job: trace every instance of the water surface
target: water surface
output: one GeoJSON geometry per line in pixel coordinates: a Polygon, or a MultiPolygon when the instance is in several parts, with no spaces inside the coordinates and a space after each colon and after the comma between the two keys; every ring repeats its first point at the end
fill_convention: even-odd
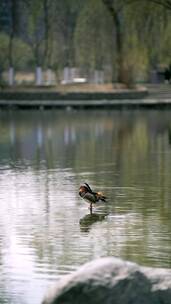
{"type": "Polygon", "coordinates": [[[17,304],[36,304],[40,302],[48,286],[65,274],[74,271],[80,265],[95,258],[102,256],[114,256],[140,263],[142,265],[171,268],[171,128],[171,111],[68,111],[48,110],[50,111],[0,111],[0,200],[1,204],[0,219],[0,303],[17,304]],[[78,195],[78,187],[86,180],[94,189],[103,191],[108,197],[108,203],[100,205],[94,209],[94,214],[90,217],[88,206],[78,195]]]}

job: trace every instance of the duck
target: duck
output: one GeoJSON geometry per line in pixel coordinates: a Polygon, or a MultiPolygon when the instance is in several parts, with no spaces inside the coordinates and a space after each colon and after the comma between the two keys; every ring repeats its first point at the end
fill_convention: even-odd
{"type": "Polygon", "coordinates": [[[93,191],[87,183],[84,183],[84,184],[80,186],[79,190],[79,194],[84,200],[90,204],[90,212],[92,215],[92,211],[93,205],[100,201],[105,202],[106,202],[107,197],[102,194],[104,193],[100,192],[97,192],[93,191]]]}

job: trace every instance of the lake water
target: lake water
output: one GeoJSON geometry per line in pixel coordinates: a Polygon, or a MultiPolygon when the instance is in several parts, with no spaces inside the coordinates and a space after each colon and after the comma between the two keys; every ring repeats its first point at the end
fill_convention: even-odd
{"type": "Polygon", "coordinates": [[[115,256],[149,266],[164,267],[171,268],[171,111],[127,111],[65,111],[50,110],[46,111],[0,111],[0,254],[0,303],[17,304],[39,304],[47,288],[65,274],[74,271],[80,265],[95,258],[102,256],[115,256]],[[89,183],[93,189],[102,191],[108,198],[108,203],[100,204],[93,210],[94,214],[90,217],[88,206],[78,195],[79,185],[85,181],[89,183]]]}

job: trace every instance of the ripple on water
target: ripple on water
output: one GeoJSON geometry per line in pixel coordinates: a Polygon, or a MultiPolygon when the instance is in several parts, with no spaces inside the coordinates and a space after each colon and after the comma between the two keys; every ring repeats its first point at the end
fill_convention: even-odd
{"type": "Polygon", "coordinates": [[[1,138],[0,171],[0,200],[1,204],[0,221],[0,272],[1,276],[0,291],[4,303],[21,304],[35,304],[40,303],[43,295],[49,284],[66,274],[74,271],[78,266],[99,256],[116,256],[146,265],[162,266],[170,267],[171,256],[170,211],[170,156],[171,148],[168,137],[168,130],[170,130],[170,112],[158,112],[132,111],[100,112],[97,116],[97,111],[73,113],[50,111],[24,113],[22,111],[9,114],[0,112],[5,130],[5,134],[1,138]],[[90,217],[88,207],[80,198],[78,194],[79,185],[86,181],[96,190],[102,190],[108,197],[108,202],[93,209],[94,217],[90,217]]]}

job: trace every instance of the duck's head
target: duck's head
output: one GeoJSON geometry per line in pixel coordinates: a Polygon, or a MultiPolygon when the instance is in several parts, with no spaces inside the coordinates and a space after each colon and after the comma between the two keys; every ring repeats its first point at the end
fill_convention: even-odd
{"type": "Polygon", "coordinates": [[[80,186],[79,191],[80,196],[81,194],[89,192],[89,190],[87,186],[85,185],[87,184],[84,184],[80,186]]]}

